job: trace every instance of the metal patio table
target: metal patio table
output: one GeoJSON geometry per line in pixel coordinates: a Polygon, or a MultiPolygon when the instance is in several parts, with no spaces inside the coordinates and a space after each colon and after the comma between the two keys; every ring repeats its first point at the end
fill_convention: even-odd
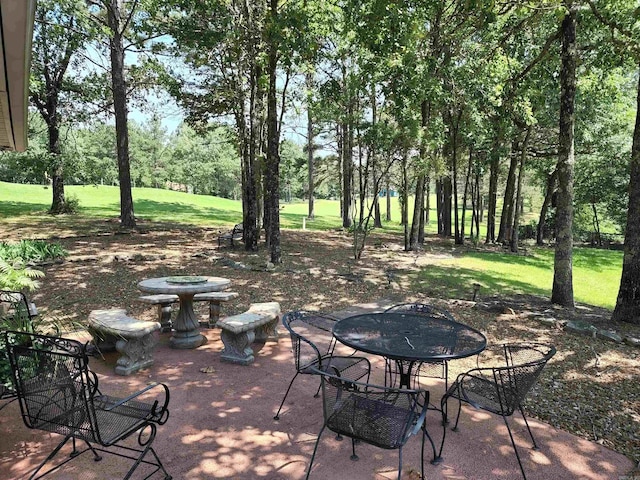
{"type": "Polygon", "coordinates": [[[411,372],[414,365],[423,362],[446,361],[468,357],[479,353],[486,348],[486,337],[476,329],[461,323],[442,318],[436,318],[423,314],[382,312],[384,313],[368,313],[348,317],[338,321],[333,328],[333,333],[336,339],[347,346],[360,351],[381,356],[396,362],[400,373],[400,386],[410,388],[411,372]]]}

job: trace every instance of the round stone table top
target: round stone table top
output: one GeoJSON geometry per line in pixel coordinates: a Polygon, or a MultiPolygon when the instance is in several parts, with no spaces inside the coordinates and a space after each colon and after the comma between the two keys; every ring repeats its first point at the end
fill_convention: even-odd
{"type": "Polygon", "coordinates": [[[174,277],[163,277],[146,279],[138,283],[138,287],[141,291],[156,294],[175,294],[179,295],[212,292],[225,290],[231,283],[229,279],[218,277],[201,277],[203,280],[196,283],[187,283],[188,277],[174,277]],[[181,278],[186,279],[184,283],[179,280],[181,278]]]}

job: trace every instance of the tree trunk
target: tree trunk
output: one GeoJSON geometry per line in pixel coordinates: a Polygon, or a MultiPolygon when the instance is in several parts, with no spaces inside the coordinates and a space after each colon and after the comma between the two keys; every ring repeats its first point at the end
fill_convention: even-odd
{"type": "Polygon", "coordinates": [[[510,243],[511,228],[513,223],[516,185],[516,172],[518,168],[519,161],[519,157],[516,152],[519,149],[515,148],[510,153],[510,163],[503,201],[503,207],[501,215],[499,231],[496,241],[499,243],[510,243]]]}
{"type": "Polygon", "coordinates": [[[124,59],[125,55],[121,27],[121,16],[120,5],[122,0],[110,0],[108,11],[108,21],[111,32],[110,45],[111,67],[111,75],[115,117],[120,197],[120,225],[124,228],[132,228],[136,226],[131,186],[129,150],[127,98],[126,85],[124,74],[124,59]]]}
{"type": "Polygon", "coordinates": [[[465,231],[465,227],[466,207],[467,205],[470,187],[472,181],[471,176],[473,160],[473,149],[471,146],[469,149],[469,154],[467,170],[465,180],[462,203],[461,228],[461,235],[462,241],[464,244],[465,231]]]}
{"type": "Polygon", "coordinates": [[[424,175],[419,173],[416,184],[414,199],[414,208],[410,234],[410,250],[417,251],[420,247],[418,238],[419,236],[419,227],[421,219],[420,218],[423,213],[422,211],[424,202],[423,198],[424,192],[424,175]]]}
{"type": "Polygon", "coordinates": [[[485,243],[493,243],[495,240],[495,222],[497,198],[497,192],[501,150],[502,146],[502,127],[498,124],[495,128],[493,144],[490,154],[490,171],[487,213],[487,229],[485,243]]]}
{"type": "Polygon", "coordinates": [[[546,186],[545,197],[541,209],[537,228],[536,243],[540,246],[544,245],[544,233],[547,213],[552,201],[553,196],[556,189],[557,175],[557,169],[555,169],[548,177],[546,186]]]}
{"type": "Polygon", "coordinates": [[[620,287],[615,308],[612,317],[612,321],[622,321],[640,325],[640,79],[638,85],[636,121],[634,131],[630,166],[629,197],[624,249],[623,266],[620,287]]]}
{"type": "Polygon", "coordinates": [[[524,173],[524,168],[526,160],[528,146],[532,128],[528,126],[524,140],[521,147],[520,163],[519,167],[515,200],[514,217],[512,231],[510,239],[510,250],[515,253],[518,253],[519,231],[519,227],[522,208],[521,209],[522,201],[522,188],[524,173]]]}
{"type": "Polygon", "coordinates": [[[253,251],[257,250],[259,233],[257,228],[258,222],[258,200],[257,196],[258,178],[258,171],[257,158],[259,150],[260,134],[260,122],[259,113],[262,109],[259,107],[261,91],[258,85],[261,73],[259,66],[254,63],[250,67],[249,73],[250,77],[249,122],[249,140],[248,157],[246,161],[246,182],[244,194],[246,198],[246,210],[244,211],[243,222],[245,241],[245,250],[249,251],[253,251]]]}
{"type": "Polygon", "coordinates": [[[49,146],[49,153],[52,154],[51,170],[52,176],[52,204],[49,213],[54,214],[60,214],[66,212],[66,205],[64,189],[64,161],[61,154],[59,138],[59,127],[56,113],[47,116],[49,120],[48,128],[49,146]]]}
{"type": "Polygon", "coordinates": [[[403,151],[401,171],[402,169],[402,186],[400,194],[401,212],[401,222],[403,226],[404,238],[404,250],[409,251],[410,247],[408,225],[408,174],[407,170],[408,158],[408,152],[406,148],[403,151]]]}
{"type": "Polygon", "coordinates": [[[572,227],[573,213],[574,149],[575,106],[577,53],[576,44],[576,10],[571,5],[562,23],[562,38],[560,84],[561,82],[559,148],[558,147],[558,197],[556,216],[556,241],[554,263],[554,275],[551,302],[567,307],[574,308],[572,274],[572,250],[573,244],[572,227]]]}
{"type": "Polygon", "coordinates": [[[386,221],[389,222],[391,221],[391,201],[390,184],[388,174],[386,177],[386,221]]]}
{"type": "MultiPolygon", "coordinates": [[[[265,211],[268,211],[269,217],[268,233],[269,239],[270,259],[273,264],[281,264],[281,256],[279,210],[279,143],[278,116],[276,96],[277,92],[277,66],[278,60],[277,55],[278,47],[275,39],[269,37],[268,65],[269,85],[267,101],[267,148],[265,176],[265,211]]],[[[277,22],[278,10],[278,0],[270,0],[270,13],[273,21],[277,22]]]]}
{"type": "MultiPolygon", "coordinates": [[[[315,219],[315,207],[314,203],[315,199],[315,186],[314,163],[314,135],[313,120],[311,104],[311,93],[308,93],[307,100],[307,152],[308,174],[308,219],[315,219]]],[[[311,92],[313,87],[313,74],[309,71],[306,75],[306,82],[309,92],[311,92]]]]}
{"type": "Polygon", "coordinates": [[[443,230],[442,235],[445,237],[452,237],[452,182],[451,177],[447,176],[442,180],[443,190],[443,230]]]}

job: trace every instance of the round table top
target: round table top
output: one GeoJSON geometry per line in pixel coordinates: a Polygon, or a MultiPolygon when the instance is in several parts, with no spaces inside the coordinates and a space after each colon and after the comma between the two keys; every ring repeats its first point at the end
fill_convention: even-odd
{"type": "Polygon", "coordinates": [[[173,283],[167,280],[180,277],[163,277],[146,279],[138,283],[138,288],[144,292],[160,294],[191,294],[221,291],[227,288],[231,283],[229,279],[218,277],[201,277],[207,280],[199,283],[173,283]]]}
{"type": "Polygon", "coordinates": [[[425,314],[397,313],[371,313],[352,316],[338,321],[333,328],[333,335],[342,343],[357,350],[386,357],[395,360],[420,361],[432,361],[462,358],[480,353],[486,346],[486,337],[479,331],[461,323],[442,318],[431,317],[425,314]]]}

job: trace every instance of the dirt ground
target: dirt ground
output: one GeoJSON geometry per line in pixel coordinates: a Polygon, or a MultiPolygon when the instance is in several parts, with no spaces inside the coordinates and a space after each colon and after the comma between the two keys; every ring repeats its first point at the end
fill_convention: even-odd
{"type": "MultiPolygon", "coordinates": [[[[472,284],[467,298],[430,298],[411,280],[415,274],[441,256],[444,248],[451,248],[440,240],[430,240],[429,248],[420,253],[404,252],[399,237],[373,235],[361,260],[354,262],[351,240],[346,232],[282,231],[283,264],[271,269],[266,250],[246,252],[240,247],[218,246],[217,237],[222,229],[178,228],[145,226],[134,232],[121,233],[105,223],[104,233],[81,234],[73,229],[53,232],[49,237],[62,244],[70,254],[64,261],[40,266],[46,274],[39,289],[32,294],[44,320],[57,322],[68,328],[83,328],[90,311],[97,308],[123,307],[139,319],[156,320],[156,310],[138,301],[137,283],[146,278],[173,275],[210,275],[230,278],[239,298],[222,308],[224,314],[241,313],[253,302],[279,301],[283,311],[299,309],[333,311],[343,309],[351,305],[384,298],[393,303],[419,301],[445,306],[459,320],[481,330],[487,337],[489,345],[528,340],[554,343],[558,351],[525,405],[532,416],[625,454],[638,465],[640,457],[640,349],[566,331],[540,322],[541,317],[564,319],[585,319],[594,325],[640,336],[640,330],[624,324],[610,325],[607,310],[581,304],[574,310],[553,307],[545,297],[488,295],[481,291],[474,302],[472,284]]],[[[42,238],[42,229],[36,232],[17,226],[8,233],[13,238],[42,238]]],[[[475,361],[450,368],[451,379],[463,370],[475,367],[475,361]]],[[[205,305],[199,305],[200,314],[206,315],[205,305]]]]}

